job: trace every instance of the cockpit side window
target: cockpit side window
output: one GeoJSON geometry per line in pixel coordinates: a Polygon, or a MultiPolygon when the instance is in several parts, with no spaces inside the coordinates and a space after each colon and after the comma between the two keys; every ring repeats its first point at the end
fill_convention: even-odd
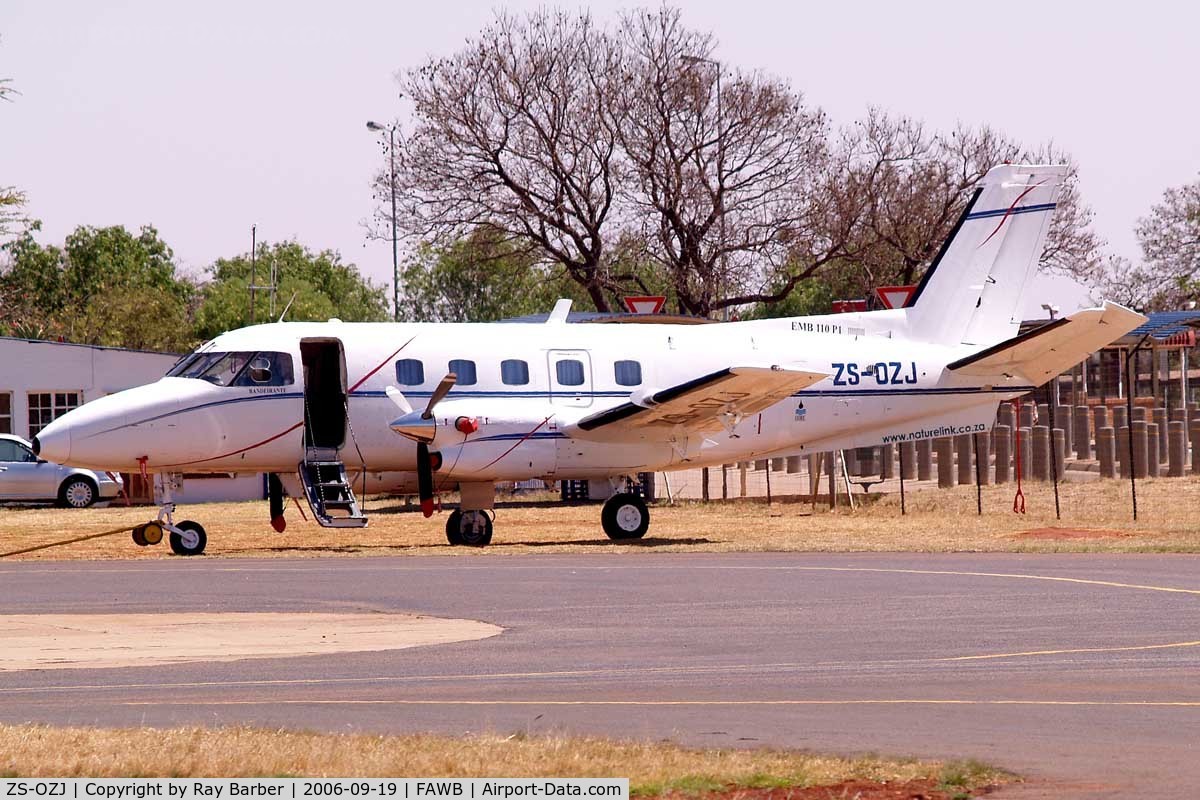
{"type": "Polygon", "coordinates": [[[218,386],[233,386],[254,354],[242,352],[223,353],[196,377],[210,382],[218,386]]]}
{"type": "Polygon", "coordinates": [[[293,384],[292,358],[289,354],[263,351],[253,355],[241,374],[235,381],[233,385],[240,386],[284,386],[293,384]]]}
{"type": "Polygon", "coordinates": [[[179,377],[192,378],[197,377],[224,354],[220,353],[207,352],[194,354],[185,358],[178,363],[167,373],[167,377],[179,377]]]}
{"type": "Polygon", "coordinates": [[[266,351],[252,352],[215,352],[199,353],[185,359],[179,363],[167,373],[167,377],[197,378],[221,386],[281,386],[290,385],[295,381],[291,354],[266,351]]]}

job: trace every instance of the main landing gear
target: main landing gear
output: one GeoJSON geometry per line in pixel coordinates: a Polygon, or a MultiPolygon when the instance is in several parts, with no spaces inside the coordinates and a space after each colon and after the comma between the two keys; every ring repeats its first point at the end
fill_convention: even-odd
{"type": "Polygon", "coordinates": [[[641,497],[631,492],[621,492],[610,497],[605,501],[601,515],[602,526],[607,536],[613,540],[641,539],[648,530],[650,517],[648,508],[641,497]]]}
{"type": "Polygon", "coordinates": [[[464,510],[456,509],[447,517],[446,528],[447,541],[452,545],[462,545],[480,547],[485,546],[491,542],[493,531],[493,518],[488,510],[464,510]]]}
{"type": "MultiPolygon", "coordinates": [[[[461,507],[451,512],[446,521],[446,537],[450,545],[482,547],[490,544],[493,534],[494,511],[494,483],[460,483],[461,507]]],[[[619,490],[605,501],[601,514],[602,529],[611,540],[631,540],[643,538],[649,528],[650,516],[646,503],[636,491],[637,483],[631,479],[613,479],[613,487],[619,490]]]]}
{"type": "Polygon", "coordinates": [[[160,544],[166,532],[172,550],[176,555],[185,556],[201,555],[204,551],[207,543],[206,530],[198,523],[187,519],[175,524],[173,518],[176,506],[172,500],[173,490],[181,485],[180,477],[176,475],[157,475],[156,482],[161,501],[157,519],[132,528],[132,538],[135,544],[143,547],[160,544]]]}

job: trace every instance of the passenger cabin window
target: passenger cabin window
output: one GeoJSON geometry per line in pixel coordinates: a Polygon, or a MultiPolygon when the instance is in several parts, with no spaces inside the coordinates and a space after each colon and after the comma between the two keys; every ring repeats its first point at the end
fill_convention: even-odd
{"type": "Polygon", "coordinates": [[[454,373],[457,378],[457,385],[464,386],[469,385],[473,385],[477,383],[477,374],[475,361],[463,359],[451,359],[448,365],[449,372],[454,373]]]}
{"type": "Polygon", "coordinates": [[[569,386],[578,386],[584,384],[585,380],[585,374],[583,362],[572,359],[563,359],[556,363],[557,380],[560,385],[569,386]]]}
{"type": "Polygon", "coordinates": [[[527,362],[523,360],[513,359],[510,359],[501,361],[501,372],[502,382],[507,385],[527,385],[529,382],[529,371],[527,362]]]}
{"type": "Polygon", "coordinates": [[[615,378],[617,384],[623,386],[636,386],[642,384],[642,376],[640,362],[632,360],[620,360],[615,362],[614,366],[615,378]]]}
{"type": "Polygon", "coordinates": [[[286,386],[294,383],[293,361],[290,354],[271,351],[209,352],[194,354],[180,361],[167,373],[167,377],[197,378],[221,386],[251,387],[262,386],[286,386]]]}
{"type": "Polygon", "coordinates": [[[424,380],[423,364],[420,360],[414,359],[403,359],[396,362],[396,379],[398,384],[412,386],[423,384],[424,380]]]}

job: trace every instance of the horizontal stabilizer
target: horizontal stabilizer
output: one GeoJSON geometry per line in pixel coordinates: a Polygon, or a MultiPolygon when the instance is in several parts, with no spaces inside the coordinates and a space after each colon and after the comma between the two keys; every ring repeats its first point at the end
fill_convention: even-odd
{"type": "Polygon", "coordinates": [[[957,374],[976,377],[1020,378],[1031,385],[1040,385],[1084,360],[1093,353],[1123,336],[1145,322],[1147,317],[1107,301],[1102,307],[1083,310],[1062,319],[1053,321],[1026,333],[949,364],[946,368],[957,374]]]}
{"type": "Polygon", "coordinates": [[[830,374],[777,367],[736,366],[718,371],[667,389],[645,391],[632,395],[629,402],[584,418],[574,425],[580,435],[586,436],[588,432],[603,430],[605,437],[619,436],[622,431],[646,435],[653,427],[666,431],[681,425],[692,433],[730,427],[745,417],[763,410],[796,392],[826,378],[830,374]]]}

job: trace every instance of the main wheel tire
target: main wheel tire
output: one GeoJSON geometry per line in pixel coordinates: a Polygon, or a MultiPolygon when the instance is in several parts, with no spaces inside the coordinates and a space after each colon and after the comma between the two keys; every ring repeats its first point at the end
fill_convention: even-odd
{"type": "Polygon", "coordinates": [[[89,479],[79,476],[75,476],[66,480],[60,488],[59,501],[64,507],[73,508],[85,508],[91,506],[96,500],[98,493],[96,486],[89,479]]]}
{"type": "Polygon", "coordinates": [[[454,509],[447,518],[445,531],[447,539],[450,545],[457,546],[462,544],[461,537],[459,531],[461,525],[462,513],[459,509],[454,509]]]}
{"type": "Polygon", "coordinates": [[[630,493],[620,493],[609,498],[603,506],[601,520],[604,531],[611,540],[641,539],[648,530],[650,518],[648,509],[644,501],[637,495],[630,493]]]}
{"type": "Polygon", "coordinates": [[[181,521],[177,526],[183,533],[182,535],[174,532],[170,533],[169,540],[172,551],[177,555],[184,556],[193,556],[202,554],[206,546],[207,541],[206,532],[200,524],[189,520],[181,521]]]}
{"type": "Polygon", "coordinates": [[[483,521],[482,530],[478,531],[464,512],[456,508],[447,518],[446,529],[447,538],[451,545],[481,547],[488,545],[492,541],[493,529],[492,519],[485,511],[466,512],[473,515],[479,515],[483,521]]]}

